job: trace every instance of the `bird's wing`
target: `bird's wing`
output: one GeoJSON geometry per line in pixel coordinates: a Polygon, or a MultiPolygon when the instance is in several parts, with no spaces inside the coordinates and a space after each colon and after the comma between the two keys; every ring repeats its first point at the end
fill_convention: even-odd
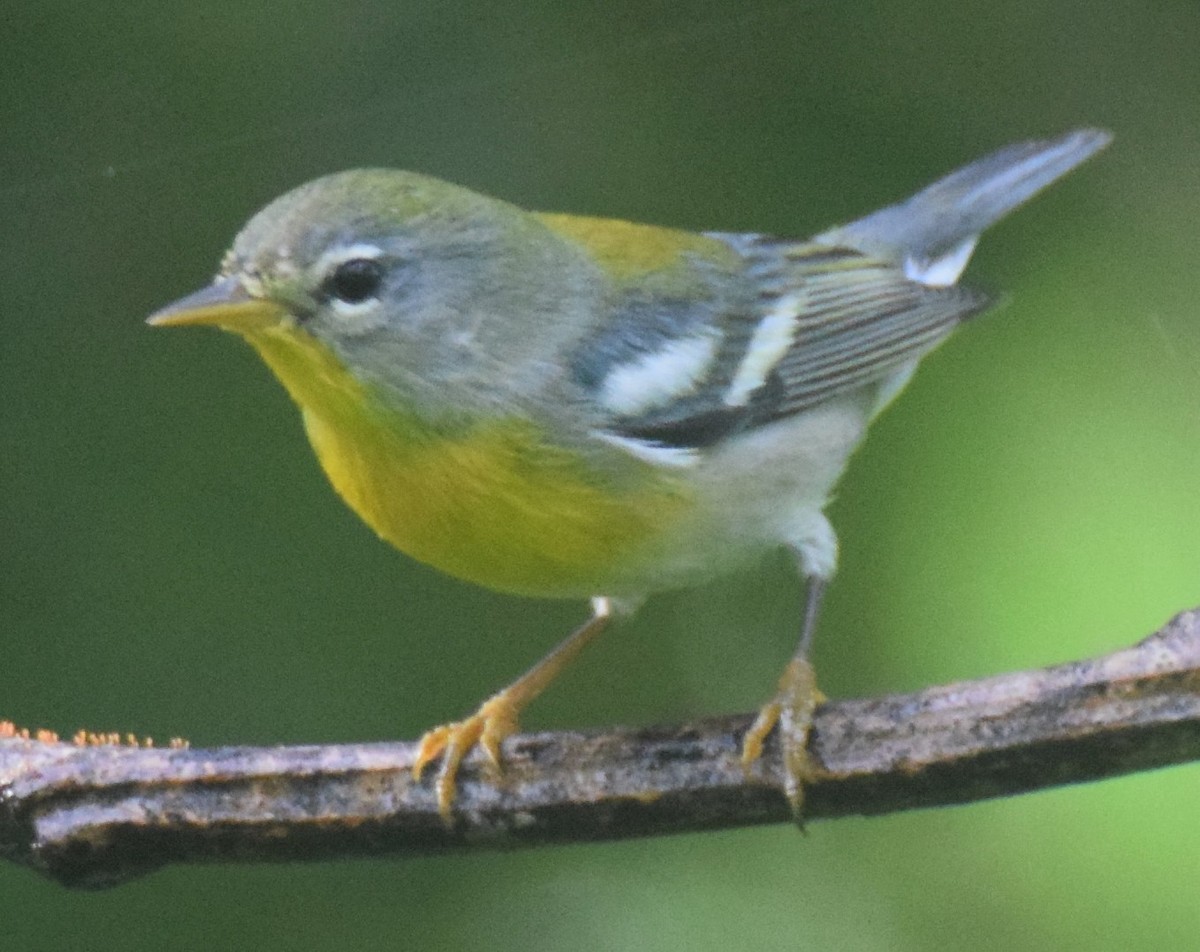
{"type": "Polygon", "coordinates": [[[843,392],[875,383],[936,347],[960,322],[986,308],[989,300],[978,292],[958,287],[932,287],[910,278],[893,264],[847,249],[817,244],[791,245],[759,240],[757,249],[748,253],[756,260],[765,315],[756,332],[759,337],[771,321],[787,327],[790,334],[788,345],[768,368],[769,353],[756,358],[753,338],[735,382],[729,403],[745,398],[757,423],[800,411],[843,392]],[[757,362],[765,372],[758,383],[759,372],[748,369],[757,362]]]}
{"type": "Polygon", "coordinates": [[[697,449],[713,444],[735,433],[801,411],[833,396],[885,380],[889,374],[935,347],[959,321],[986,306],[982,296],[957,288],[932,288],[909,279],[900,268],[849,249],[787,242],[755,236],[718,236],[736,248],[747,264],[737,292],[725,287],[684,303],[638,297],[616,303],[615,319],[589,347],[611,357],[600,369],[593,359],[588,364],[592,398],[608,415],[602,429],[616,436],[666,447],[697,449]]]}

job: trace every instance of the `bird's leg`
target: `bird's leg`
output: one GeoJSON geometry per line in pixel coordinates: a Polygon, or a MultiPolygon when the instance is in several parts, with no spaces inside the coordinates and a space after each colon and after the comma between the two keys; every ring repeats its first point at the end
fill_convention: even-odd
{"type": "Polygon", "coordinates": [[[811,779],[814,772],[807,746],[815,710],[826,699],[817,687],[815,671],[809,655],[827,579],[811,574],[807,580],[806,604],[801,634],[796,650],[781,676],[775,696],[761,708],[756,719],[743,739],[742,758],[743,767],[748,770],[761,755],[766,737],[778,724],[784,771],[784,789],[797,821],[801,821],[805,781],[811,779]]]}
{"type": "Polygon", "coordinates": [[[519,713],[532,701],[606,628],[614,609],[609,598],[594,598],[592,602],[592,616],[522,676],[484,702],[475,713],[462,720],[433,728],[422,736],[412,770],[414,778],[419,780],[427,764],[441,755],[442,760],[436,781],[437,806],[443,819],[449,824],[458,770],[464,758],[476,744],[482,748],[493,769],[498,773],[502,767],[500,746],[502,741],[517,730],[519,713]]]}

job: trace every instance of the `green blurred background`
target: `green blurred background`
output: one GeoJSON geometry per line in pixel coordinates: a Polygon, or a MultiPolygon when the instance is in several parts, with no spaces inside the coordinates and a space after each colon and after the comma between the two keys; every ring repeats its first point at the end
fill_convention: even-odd
{"type": "MultiPolygon", "coordinates": [[[[282,391],[243,344],[219,333],[150,332],[142,316],[207,280],[238,226],[267,199],[317,174],[365,164],[414,168],[532,206],[698,228],[806,234],[904,196],[933,177],[1007,142],[1093,123],[1115,130],[1115,146],[988,235],[968,275],[973,285],[1004,292],[1006,306],[967,328],[933,356],[857,457],[832,510],[844,552],[816,649],[825,689],[838,696],[870,694],[1077,658],[1128,644],[1200,599],[1200,279],[1195,240],[1200,207],[1200,4],[1067,0],[810,3],[523,2],[45,2],[7,4],[0,39],[0,554],[0,714],[29,725],[187,735],[195,745],[395,739],[463,712],[550,647],[586,607],[499,597],[438,576],[382,545],[328,490],[282,391]]],[[[284,867],[171,869],[111,893],[71,894],[18,868],[0,867],[0,947],[6,949],[586,949],[1061,950],[1195,949],[1200,929],[1199,772],[1184,768],[958,809],[815,825],[805,838],[788,827],[516,854],[284,867]]],[[[783,559],[700,592],[660,597],[596,648],[528,713],[528,728],[658,722],[757,705],[790,651],[800,593],[783,559]]]]}

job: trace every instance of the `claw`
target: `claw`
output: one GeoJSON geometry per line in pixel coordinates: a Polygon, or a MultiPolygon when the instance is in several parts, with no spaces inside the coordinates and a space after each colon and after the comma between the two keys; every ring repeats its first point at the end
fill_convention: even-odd
{"type": "Polygon", "coordinates": [[[817,687],[814,667],[804,658],[795,658],[786,667],[780,679],[778,691],[774,698],[761,708],[756,719],[743,738],[741,762],[744,770],[748,772],[761,756],[766,739],[775,727],[779,727],[784,770],[783,775],[784,790],[798,823],[802,823],[804,783],[813,779],[817,771],[807,747],[816,708],[826,699],[817,687]]]}
{"type": "Polygon", "coordinates": [[[438,811],[445,823],[451,823],[451,809],[457,790],[457,776],[461,763],[474,747],[479,746],[487,758],[493,772],[498,776],[502,770],[501,744],[504,739],[518,730],[517,707],[505,692],[500,692],[486,702],[472,715],[460,721],[436,727],[428,731],[422,736],[412,768],[413,778],[419,781],[427,765],[440,756],[442,760],[435,783],[438,811]]]}

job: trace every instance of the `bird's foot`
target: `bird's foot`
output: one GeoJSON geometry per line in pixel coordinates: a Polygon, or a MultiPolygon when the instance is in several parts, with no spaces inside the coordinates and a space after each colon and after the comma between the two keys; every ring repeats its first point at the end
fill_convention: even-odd
{"type": "Polygon", "coordinates": [[[742,740],[742,768],[748,772],[761,756],[768,736],[777,725],[783,761],[783,786],[797,823],[803,826],[804,785],[816,776],[816,768],[807,747],[816,708],[826,700],[816,685],[815,669],[807,659],[797,657],[790,662],[781,676],[776,695],[764,706],[742,740]]]}
{"type": "Polygon", "coordinates": [[[441,762],[435,784],[438,812],[448,825],[451,821],[451,807],[456,794],[458,770],[463,760],[475,746],[482,748],[493,774],[498,777],[502,771],[501,744],[504,739],[517,731],[520,706],[510,695],[510,691],[504,690],[483,703],[475,713],[462,720],[433,728],[422,735],[412,770],[414,779],[420,780],[426,766],[440,756],[441,762]]]}

